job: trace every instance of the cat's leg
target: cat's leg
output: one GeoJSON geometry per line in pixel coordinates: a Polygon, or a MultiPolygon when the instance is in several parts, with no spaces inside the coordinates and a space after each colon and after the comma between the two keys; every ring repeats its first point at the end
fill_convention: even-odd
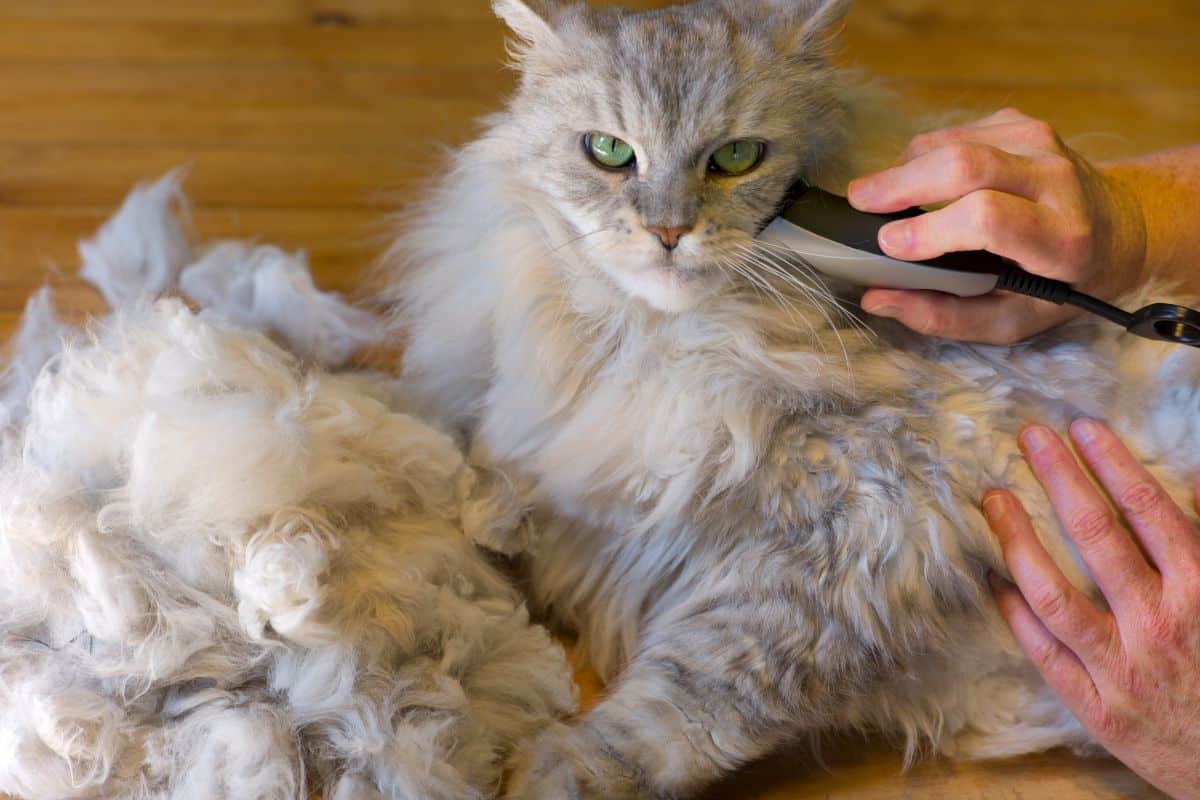
{"type": "Polygon", "coordinates": [[[688,798],[742,764],[768,754],[803,729],[818,726],[833,695],[829,683],[818,678],[809,655],[817,642],[818,626],[805,623],[775,595],[768,600],[747,591],[735,600],[692,601],[688,610],[651,622],[641,647],[604,700],[574,726],[555,726],[533,742],[517,760],[507,797],[522,800],[669,798],[688,798]]]}

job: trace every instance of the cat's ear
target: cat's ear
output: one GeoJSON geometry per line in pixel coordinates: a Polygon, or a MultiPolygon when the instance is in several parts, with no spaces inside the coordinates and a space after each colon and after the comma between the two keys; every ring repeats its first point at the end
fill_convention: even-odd
{"type": "Polygon", "coordinates": [[[851,8],[852,0],[808,0],[800,3],[803,9],[802,13],[807,19],[809,29],[814,33],[820,35],[828,32],[844,18],[851,8]]]}
{"type": "Polygon", "coordinates": [[[492,7],[495,14],[506,23],[513,33],[529,47],[540,47],[557,43],[558,37],[551,25],[550,19],[555,7],[553,0],[492,0],[492,7]]]}
{"type": "Polygon", "coordinates": [[[820,56],[827,48],[830,41],[834,36],[838,25],[850,10],[853,0],[760,0],[772,9],[774,17],[778,20],[788,49],[797,54],[820,56]]]}

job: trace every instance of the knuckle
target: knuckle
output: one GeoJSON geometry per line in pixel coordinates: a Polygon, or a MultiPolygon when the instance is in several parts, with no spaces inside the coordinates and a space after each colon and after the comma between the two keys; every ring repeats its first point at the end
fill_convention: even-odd
{"type": "Polygon", "coordinates": [[[1030,659],[1037,667],[1043,671],[1049,670],[1057,661],[1060,655],[1060,646],[1057,642],[1047,641],[1038,644],[1030,649],[1029,655],[1030,659]]]}
{"type": "Polygon", "coordinates": [[[1076,180],[1078,176],[1078,170],[1074,161],[1064,156],[1055,154],[1044,159],[1043,166],[1049,178],[1053,179],[1056,183],[1071,182],[1076,180]]]}
{"type": "Polygon", "coordinates": [[[930,149],[937,144],[941,137],[946,135],[946,131],[930,131],[917,134],[911,140],[907,148],[906,152],[924,152],[930,149]]]}
{"type": "Polygon", "coordinates": [[[1185,627],[1180,624],[1177,618],[1163,609],[1159,609],[1149,613],[1143,623],[1143,634],[1148,643],[1160,650],[1174,650],[1182,647],[1186,639],[1185,627]]]}
{"type": "MultiPolygon", "coordinates": [[[[1086,208],[1086,196],[1083,185],[1083,178],[1075,161],[1066,156],[1055,153],[1034,160],[1038,174],[1039,182],[1044,192],[1056,199],[1058,204],[1069,209],[1079,209],[1086,208]]],[[[1086,218],[1079,221],[1086,224],[1086,218]]]]}
{"type": "Polygon", "coordinates": [[[1029,119],[1024,122],[1025,134],[1030,142],[1040,147],[1056,152],[1061,151],[1061,144],[1058,136],[1053,126],[1043,120],[1029,119]]]}
{"type": "Polygon", "coordinates": [[[1084,547],[1093,546],[1106,539],[1111,530],[1112,522],[1111,514],[1105,510],[1096,508],[1088,508],[1076,512],[1070,515],[1066,524],[1068,534],[1076,543],[1084,547]]]}
{"type": "Polygon", "coordinates": [[[946,128],[919,133],[912,138],[906,147],[904,153],[904,160],[910,160],[926,154],[931,153],[960,138],[961,134],[957,128],[946,128]]]}
{"type": "Polygon", "coordinates": [[[1124,714],[1111,708],[1100,706],[1090,710],[1089,716],[1093,729],[1101,739],[1108,742],[1121,741],[1127,737],[1130,727],[1129,718],[1124,714]]]}
{"type": "Polygon", "coordinates": [[[996,193],[986,192],[975,193],[971,211],[971,224],[990,241],[1003,229],[1003,207],[996,193]]]}
{"type": "Polygon", "coordinates": [[[1070,601],[1068,595],[1061,587],[1052,585],[1045,585],[1030,594],[1028,599],[1032,609],[1043,619],[1057,621],[1065,620],[1069,616],[1070,601]]]}
{"type": "Polygon", "coordinates": [[[978,186],[986,184],[990,174],[988,152],[983,148],[966,143],[959,142],[948,146],[949,169],[951,178],[957,186],[978,186]]]}
{"type": "Polygon", "coordinates": [[[1009,106],[1001,109],[993,115],[993,119],[1009,121],[1016,121],[1030,118],[1016,107],[1009,106]]]}
{"type": "Polygon", "coordinates": [[[1068,260],[1076,263],[1090,261],[1093,243],[1093,231],[1089,223],[1079,223],[1070,227],[1064,234],[1060,243],[1060,248],[1064,256],[1068,260]]]}
{"type": "Polygon", "coordinates": [[[1163,491],[1152,483],[1143,481],[1134,484],[1120,491],[1115,499],[1119,507],[1129,514],[1144,518],[1153,516],[1161,511],[1165,504],[1165,497],[1163,491]]]}

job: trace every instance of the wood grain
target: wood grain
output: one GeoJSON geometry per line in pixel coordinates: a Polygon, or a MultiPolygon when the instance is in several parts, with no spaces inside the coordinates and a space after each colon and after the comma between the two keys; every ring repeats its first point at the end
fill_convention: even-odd
{"type": "MultiPolygon", "coordinates": [[[[308,252],[321,285],[349,292],[387,240],[387,213],[418,192],[443,143],[462,143],[474,133],[478,116],[500,107],[515,78],[502,65],[502,30],[482,0],[0,0],[0,335],[12,331],[26,296],[46,280],[60,289],[60,305],[80,313],[101,309],[98,296],[74,277],[76,241],[96,228],[133,184],[187,163],[194,225],[201,236],[251,236],[308,252]]],[[[919,107],[988,110],[1010,104],[1053,121],[1073,144],[1095,157],[1113,157],[1200,139],[1200,4],[1192,0],[861,0],[845,25],[840,61],[882,78],[919,107]]],[[[828,798],[944,798],[948,800],[1146,798],[1158,795],[1114,761],[1078,759],[1059,753],[988,764],[920,763],[907,773],[888,744],[842,738],[823,745],[824,769],[805,751],[785,754],[745,770],[713,792],[713,800],[828,798]]],[[[588,697],[601,689],[581,670],[588,697]]]]}

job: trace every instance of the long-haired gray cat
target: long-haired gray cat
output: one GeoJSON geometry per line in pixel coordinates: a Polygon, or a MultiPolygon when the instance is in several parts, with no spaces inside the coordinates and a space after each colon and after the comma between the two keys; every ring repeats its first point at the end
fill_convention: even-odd
{"type": "MultiPolygon", "coordinates": [[[[502,465],[527,495],[534,534],[528,566],[533,601],[549,616],[578,630],[591,663],[611,683],[605,699],[575,724],[549,732],[520,756],[509,792],[517,798],[683,797],[795,738],[848,727],[898,734],[913,754],[924,748],[967,758],[1008,755],[1059,745],[1087,747],[1087,737],[1024,660],[984,589],[987,570],[1007,573],[977,505],[990,487],[1011,487],[1024,500],[1055,558],[1077,584],[1091,586],[1014,445],[1020,424],[1035,419],[1061,425],[1080,412],[1108,418],[1152,462],[1169,447],[1198,442],[1195,390],[1158,391],[1164,372],[1194,388],[1197,358],[1079,322],[1013,349],[921,340],[885,323],[863,324],[840,292],[753,239],[798,175],[838,190],[896,128],[826,57],[827,41],[846,8],[843,0],[709,0],[647,13],[530,0],[493,0],[517,38],[511,52],[521,74],[519,91],[478,140],[463,148],[404,236],[392,289],[398,320],[409,337],[404,369],[432,406],[470,437],[475,457],[502,465]]],[[[1185,483],[1166,468],[1158,470],[1174,497],[1188,497],[1185,483]]]]}

